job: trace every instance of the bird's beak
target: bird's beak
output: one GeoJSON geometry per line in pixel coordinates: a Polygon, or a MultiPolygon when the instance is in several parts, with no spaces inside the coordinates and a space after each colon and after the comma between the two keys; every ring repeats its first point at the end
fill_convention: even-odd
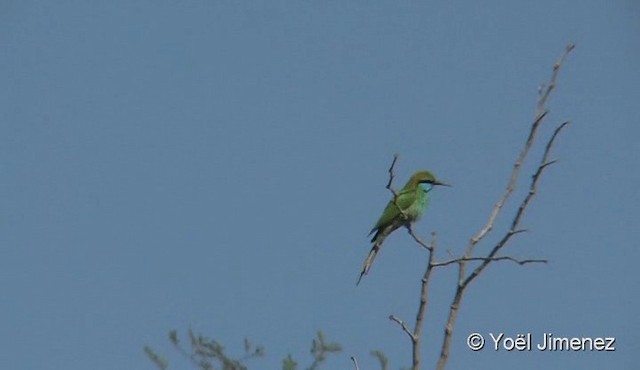
{"type": "Polygon", "coordinates": [[[452,187],[452,185],[436,180],[431,184],[436,185],[450,187],[452,187]]]}

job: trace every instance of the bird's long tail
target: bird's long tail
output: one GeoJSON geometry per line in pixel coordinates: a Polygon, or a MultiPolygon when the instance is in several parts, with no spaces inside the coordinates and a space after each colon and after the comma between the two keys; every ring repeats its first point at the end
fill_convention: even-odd
{"type": "Polygon", "coordinates": [[[359,284],[364,275],[366,275],[370,269],[382,245],[383,238],[378,238],[374,243],[367,257],[364,262],[362,270],[358,279],[356,285],[360,285],[359,284]]]}

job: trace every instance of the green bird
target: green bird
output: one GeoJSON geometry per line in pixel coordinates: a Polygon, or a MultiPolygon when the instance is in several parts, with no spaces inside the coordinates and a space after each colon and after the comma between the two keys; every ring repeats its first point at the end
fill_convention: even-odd
{"type": "Polygon", "coordinates": [[[418,171],[413,174],[403,188],[398,192],[396,197],[388,202],[381,216],[369,234],[376,233],[371,240],[373,245],[364,263],[363,268],[356,285],[358,285],[363,276],[367,274],[372,265],[375,258],[387,236],[397,229],[403,226],[407,227],[412,223],[418,220],[425,210],[428,204],[430,196],[429,193],[435,185],[445,186],[449,185],[436,179],[433,174],[427,171],[418,171]]]}

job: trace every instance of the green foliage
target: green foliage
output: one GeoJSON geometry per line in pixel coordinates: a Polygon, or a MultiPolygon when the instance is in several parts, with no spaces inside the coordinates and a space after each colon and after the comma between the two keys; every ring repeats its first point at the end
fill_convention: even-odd
{"type": "Polygon", "coordinates": [[[380,350],[374,350],[370,352],[372,356],[374,356],[379,361],[381,368],[381,370],[388,370],[388,360],[384,353],[380,350]]]}
{"type": "MultiPolygon", "coordinates": [[[[223,346],[215,340],[199,335],[195,335],[192,330],[188,330],[188,348],[180,340],[176,330],[171,330],[168,335],[171,343],[178,353],[191,362],[194,368],[201,370],[249,370],[244,361],[254,358],[265,357],[264,346],[254,346],[248,339],[244,339],[244,355],[238,358],[231,357],[227,355],[223,346]]],[[[335,342],[328,342],[321,331],[317,331],[317,337],[312,340],[311,352],[314,360],[306,370],[317,370],[330,354],[342,351],[341,345],[335,342]]],[[[144,346],[144,352],[159,370],[169,370],[168,361],[159,355],[148,346],[144,346]]],[[[283,361],[282,370],[298,370],[298,364],[290,354],[283,361]]]]}
{"type": "Polygon", "coordinates": [[[283,365],[282,369],[285,370],[297,370],[297,362],[292,358],[290,354],[288,354],[288,355],[283,361],[283,365]]]}
{"type": "Polygon", "coordinates": [[[331,353],[336,353],[341,351],[342,349],[340,344],[333,342],[333,343],[325,341],[322,331],[317,331],[317,338],[313,339],[312,343],[311,352],[314,358],[314,360],[308,370],[316,370],[320,364],[326,360],[326,356],[331,353]]]}
{"type": "MultiPolygon", "coordinates": [[[[169,340],[177,351],[197,368],[203,370],[213,370],[217,369],[226,370],[248,370],[243,362],[251,358],[262,357],[265,355],[263,346],[253,346],[246,338],[244,341],[244,348],[245,354],[241,357],[236,359],[229,356],[225,353],[225,349],[218,341],[199,335],[195,335],[192,330],[188,330],[189,347],[185,348],[178,337],[176,329],[169,332],[169,340]]],[[[168,362],[160,356],[155,353],[150,347],[145,346],[144,351],[153,363],[161,370],[168,370],[168,362]]]]}
{"type": "Polygon", "coordinates": [[[166,370],[168,367],[168,361],[165,359],[156,354],[150,347],[146,346],[144,348],[145,355],[146,354],[153,363],[161,370],[166,370]]]}

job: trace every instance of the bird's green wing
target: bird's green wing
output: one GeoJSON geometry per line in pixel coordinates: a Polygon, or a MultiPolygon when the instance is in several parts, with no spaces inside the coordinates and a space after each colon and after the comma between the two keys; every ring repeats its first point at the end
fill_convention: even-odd
{"type": "Polygon", "coordinates": [[[416,200],[416,192],[414,188],[410,190],[403,190],[398,193],[397,199],[395,204],[393,200],[389,201],[383,212],[381,216],[373,228],[372,232],[382,227],[386,227],[387,225],[391,224],[393,220],[399,217],[401,213],[396,205],[396,203],[405,212],[416,200]]]}

